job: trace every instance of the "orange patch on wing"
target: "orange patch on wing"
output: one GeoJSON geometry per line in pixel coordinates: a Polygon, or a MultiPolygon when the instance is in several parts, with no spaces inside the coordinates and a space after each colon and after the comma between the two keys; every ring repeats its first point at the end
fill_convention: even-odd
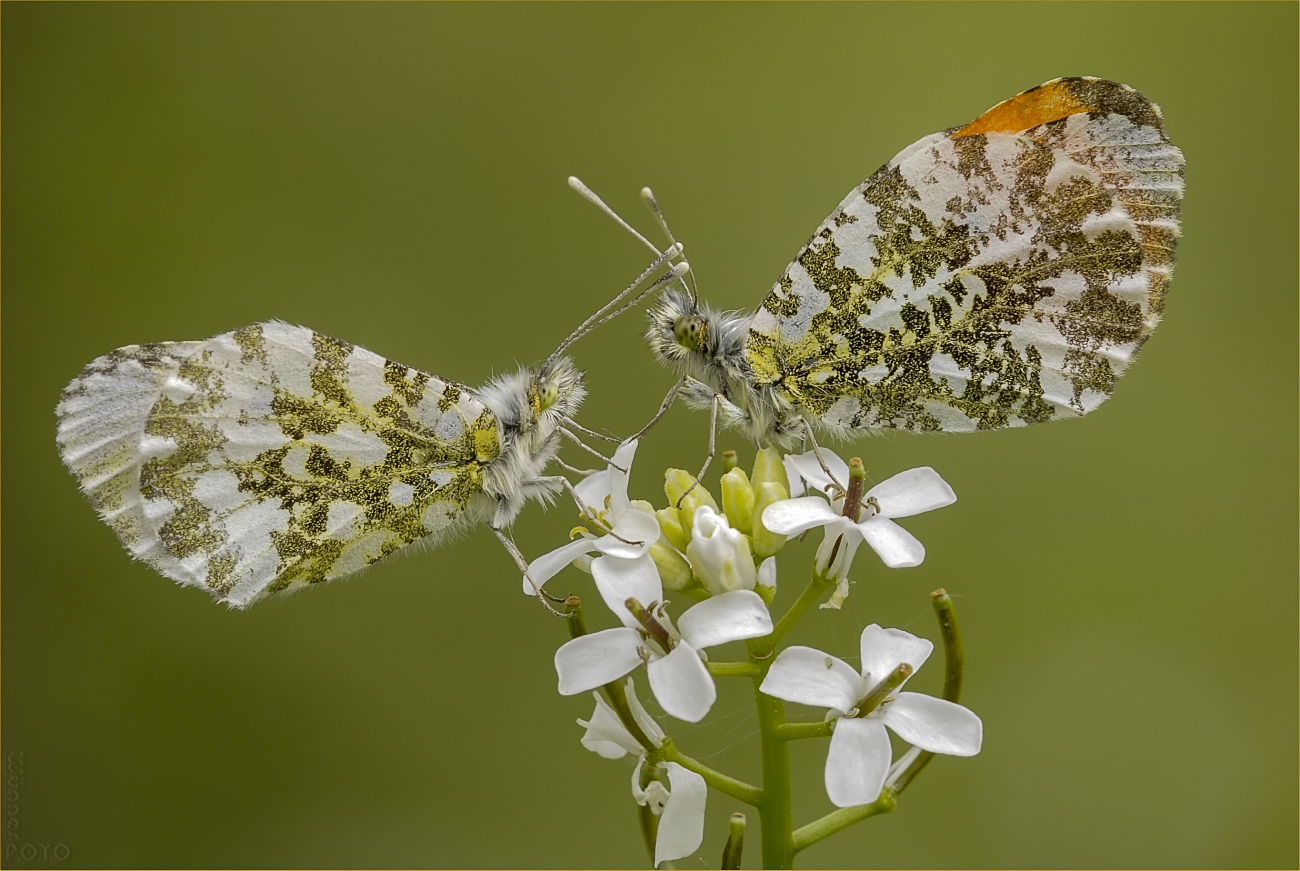
{"type": "Polygon", "coordinates": [[[951,137],[965,137],[993,132],[1017,133],[1079,113],[1096,111],[1097,107],[1092,106],[1078,99],[1065,81],[1054,81],[1030,90],[997,105],[969,124],[953,133],[951,137]]]}

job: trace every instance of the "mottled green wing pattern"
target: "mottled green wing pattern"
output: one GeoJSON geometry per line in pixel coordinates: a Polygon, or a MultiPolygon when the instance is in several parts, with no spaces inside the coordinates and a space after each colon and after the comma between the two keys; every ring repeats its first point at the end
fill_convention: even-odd
{"type": "Polygon", "coordinates": [[[305,328],[270,321],[200,342],[128,346],[96,359],[66,389],[58,409],[60,453],[88,497],[132,554],[181,584],[203,587],[225,603],[241,608],[269,594],[343,577],[417,541],[433,541],[488,514],[491,502],[482,493],[482,468],[500,453],[498,427],[491,413],[470,390],[305,328]]]}
{"type": "Polygon", "coordinates": [[[1002,103],[971,124],[927,137],[905,150],[849,195],[821,226],[775,286],[752,321],[745,355],[760,385],[768,386],[840,435],[883,427],[919,431],[962,431],[1017,426],[1086,414],[1102,403],[1159,320],[1173,265],[1183,184],[1183,155],[1167,140],[1158,108],[1128,87],[1096,79],[1060,79],[1002,103]]]}

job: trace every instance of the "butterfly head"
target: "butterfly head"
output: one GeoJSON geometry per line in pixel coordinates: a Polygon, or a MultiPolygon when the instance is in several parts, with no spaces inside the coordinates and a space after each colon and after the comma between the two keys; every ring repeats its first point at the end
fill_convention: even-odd
{"type": "Polygon", "coordinates": [[[649,325],[645,339],[660,362],[682,374],[688,375],[718,389],[740,378],[744,369],[744,343],[751,315],[734,312],[720,312],[695,301],[691,295],[682,289],[673,288],[664,292],[648,313],[649,325]]]}
{"type": "Polygon", "coordinates": [[[572,417],[577,411],[586,393],[583,383],[583,373],[576,368],[569,357],[560,357],[543,365],[533,376],[529,386],[528,397],[531,413],[539,420],[553,418],[557,420],[572,417]]]}
{"type": "Polygon", "coordinates": [[[699,363],[709,355],[710,333],[708,311],[702,311],[689,294],[681,289],[673,288],[665,291],[647,313],[649,324],[646,339],[655,355],[661,362],[683,371],[692,371],[692,362],[699,363]]]}

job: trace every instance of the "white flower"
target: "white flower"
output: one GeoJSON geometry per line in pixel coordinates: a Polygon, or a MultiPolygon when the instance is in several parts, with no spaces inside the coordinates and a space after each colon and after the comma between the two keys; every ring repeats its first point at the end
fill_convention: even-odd
{"type": "Polygon", "coordinates": [[[625,626],[581,636],[566,643],[554,654],[560,693],[566,696],[588,691],[619,678],[645,661],[652,691],[666,712],[680,719],[695,723],[704,717],[717,697],[714,682],[702,661],[701,650],[730,641],[760,637],[772,633],[772,621],[762,600],[754,591],[738,590],[712,597],[692,606],[679,618],[679,627],[674,627],[664,608],[662,590],[653,560],[647,555],[637,560],[611,559],[604,572],[592,572],[603,598],[625,626]],[[649,629],[624,605],[630,597],[643,605],[659,635],[649,629]]]}
{"type": "MultiPolygon", "coordinates": [[[[587,730],[581,740],[582,746],[605,758],[616,759],[628,754],[644,754],[645,749],[631,734],[613,709],[599,692],[594,692],[596,707],[589,721],[577,720],[587,730]]],[[[630,711],[637,724],[655,746],[661,746],[667,736],[643,707],[636,695],[633,681],[630,677],[626,683],[626,695],[630,711]]]]}
{"type": "MultiPolygon", "coordinates": [[[[589,722],[578,720],[587,730],[581,740],[584,747],[606,758],[616,759],[631,753],[639,758],[631,782],[633,796],[639,805],[648,806],[660,819],[655,847],[655,865],[690,855],[698,849],[702,840],[707,787],[703,777],[672,762],[665,763],[671,789],[654,780],[643,789],[640,784],[646,753],[601,695],[595,692],[596,707],[589,722]]],[[[641,705],[635,694],[633,683],[629,678],[626,695],[633,717],[655,746],[662,745],[665,735],[641,705]]]]}
{"type": "MultiPolygon", "coordinates": [[[[925,549],[917,539],[893,521],[953,504],[957,499],[951,487],[930,467],[920,467],[896,475],[871,488],[864,495],[860,520],[842,517],[843,495],[827,493],[827,498],[801,497],[775,503],[764,510],[762,522],[771,531],[787,535],[795,535],[817,526],[826,527],[826,533],[816,558],[816,571],[836,581],[845,579],[859,543],[865,540],[890,568],[919,566],[925,558],[925,549]]],[[[814,454],[786,457],[787,468],[793,467],[809,487],[824,491],[831,483],[814,454]]],[[[848,482],[848,466],[830,451],[822,450],[823,457],[842,485],[848,482]]]]}
{"type": "Polygon", "coordinates": [[[660,818],[656,840],[654,863],[656,867],[661,863],[685,857],[696,851],[702,842],[707,795],[707,786],[703,777],[674,762],[665,763],[670,785],[669,790],[657,781],[652,781],[644,791],[639,787],[644,760],[643,755],[632,776],[632,792],[638,804],[649,806],[660,818]]]}
{"type": "Polygon", "coordinates": [[[694,515],[690,542],[687,548],[687,554],[695,574],[711,594],[716,595],[740,589],[753,590],[758,580],[748,537],[730,526],[727,518],[706,505],[697,507],[694,515]]]}
{"type": "Polygon", "coordinates": [[[891,749],[886,726],[912,745],[934,753],[971,757],[979,752],[982,741],[982,721],[962,705],[923,695],[895,690],[865,716],[858,716],[858,703],[905,662],[916,672],[933,651],[933,643],[897,629],[884,629],[872,623],[861,635],[861,674],[843,661],[811,648],[794,646],[780,652],[760,687],[761,692],[787,701],[830,708],[829,717],[837,717],[825,767],[825,783],[829,799],[840,808],[875,802],[890,771],[891,749]]]}
{"type": "Polygon", "coordinates": [[[613,464],[606,469],[589,475],[574,488],[579,501],[579,508],[591,523],[609,531],[606,535],[597,536],[587,533],[580,538],[539,557],[530,564],[528,575],[523,577],[522,586],[524,594],[535,595],[534,583],[539,587],[576,559],[592,552],[603,554],[590,565],[594,577],[609,568],[607,557],[644,563],[638,568],[643,574],[646,570],[645,563],[653,564],[646,552],[661,535],[655,516],[629,501],[627,493],[628,477],[638,442],[632,440],[619,446],[612,459],[613,464]]]}

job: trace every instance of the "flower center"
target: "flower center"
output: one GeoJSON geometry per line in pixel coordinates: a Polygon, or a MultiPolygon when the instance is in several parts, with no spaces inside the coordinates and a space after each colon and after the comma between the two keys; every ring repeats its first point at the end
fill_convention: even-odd
{"type": "Polygon", "coordinates": [[[892,699],[893,694],[898,688],[914,671],[913,667],[907,663],[902,663],[869,691],[855,706],[856,713],[850,715],[859,718],[881,713],[892,699]]]}
{"type": "Polygon", "coordinates": [[[656,616],[654,612],[658,608],[662,613],[662,605],[653,601],[648,609],[633,597],[629,597],[624,604],[641,626],[641,635],[648,641],[653,643],[658,651],[642,648],[645,652],[644,659],[657,653],[661,656],[665,656],[675,648],[676,642],[674,635],[656,616]]]}

